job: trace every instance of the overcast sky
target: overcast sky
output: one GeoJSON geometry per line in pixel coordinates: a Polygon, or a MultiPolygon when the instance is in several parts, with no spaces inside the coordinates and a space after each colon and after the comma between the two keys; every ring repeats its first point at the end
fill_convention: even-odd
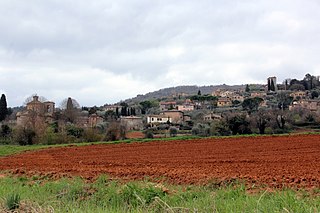
{"type": "Polygon", "coordinates": [[[0,92],[6,94],[8,105],[13,106],[21,105],[28,96],[35,93],[59,104],[64,99],[71,96],[83,106],[101,105],[115,102],[166,87],[184,85],[200,85],[265,83],[268,76],[277,76],[280,82],[288,77],[301,79],[307,73],[320,76],[320,0],[152,0],[32,0],[0,0],[0,92]]]}

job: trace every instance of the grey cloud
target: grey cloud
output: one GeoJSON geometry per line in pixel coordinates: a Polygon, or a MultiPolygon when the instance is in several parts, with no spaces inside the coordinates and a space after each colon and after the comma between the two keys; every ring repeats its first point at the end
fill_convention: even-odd
{"type": "Polygon", "coordinates": [[[54,0],[43,1],[39,0],[22,1],[14,0],[2,0],[0,4],[0,31],[0,80],[14,82],[2,84],[2,90],[19,98],[21,93],[28,93],[37,90],[56,97],[71,94],[78,95],[85,105],[116,101],[153,89],[182,84],[207,84],[263,82],[267,75],[278,75],[280,79],[293,75],[298,78],[308,72],[319,75],[319,38],[320,28],[317,23],[320,17],[318,13],[320,6],[317,0],[304,1],[300,0],[267,1],[235,0],[226,1],[220,0],[193,0],[159,1],[136,0],[128,1],[122,0],[114,1],[96,0],[92,1],[54,0]],[[108,90],[109,86],[105,84],[112,84],[118,96],[103,95],[99,90],[108,90]],[[96,99],[86,97],[89,90],[99,94],[96,99]],[[107,79],[117,79],[119,83],[114,85],[107,79]],[[77,72],[81,73],[79,78],[74,78],[77,72]],[[21,76],[26,82],[14,76],[21,76]],[[97,82],[97,86],[87,80],[97,82]],[[17,86],[27,88],[22,91],[17,86]],[[63,75],[63,73],[72,73],[72,75],[63,75]],[[129,88],[134,85],[135,89],[129,88]]]}

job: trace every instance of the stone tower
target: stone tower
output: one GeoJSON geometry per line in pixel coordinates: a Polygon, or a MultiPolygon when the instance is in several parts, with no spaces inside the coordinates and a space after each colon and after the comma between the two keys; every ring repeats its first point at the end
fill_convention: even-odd
{"type": "Polygon", "coordinates": [[[276,92],[278,90],[277,85],[277,81],[276,77],[270,77],[267,79],[268,83],[267,81],[268,85],[268,91],[271,91],[276,92]]]}

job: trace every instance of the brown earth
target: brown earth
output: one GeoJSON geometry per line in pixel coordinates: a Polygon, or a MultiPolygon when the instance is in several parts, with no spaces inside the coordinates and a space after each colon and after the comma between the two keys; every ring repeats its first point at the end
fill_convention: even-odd
{"type": "Polygon", "coordinates": [[[295,135],[291,136],[242,137],[238,138],[203,139],[168,141],[158,141],[139,143],[94,145],[77,147],[73,146],[62,148],[55,148],[23,153],[12,156],[0,158],[0,170],[9,170],[15,173],[38,174],[54,176],[69,175],[78,175],[89,179],[96,177],[100,174],[105,173],[112,177],[126,179],[142,179],[146,177],[156,180],[164,179],[176,183],[200,184],[212,181],[229,181],[235,179],[244,179],[250,184],[266,184],[271,187],[311,188],[315,187],[320,188],[320,135],[295,135]]]}

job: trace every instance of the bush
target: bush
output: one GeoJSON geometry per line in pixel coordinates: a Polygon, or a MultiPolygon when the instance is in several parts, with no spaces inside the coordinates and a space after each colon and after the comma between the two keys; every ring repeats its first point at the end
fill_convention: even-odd
{"type": "Polygon", "coordinates": [[[67,135],[66,133],[55,133],[53,128],[49,127],[50,128],[47,128],[45,132],[42,136],[41,139],[41,143],[44,144],[50,145],[57,144],[61,144],[74,143],[80,141],[76,137],[71,135],[67,135]]]}
{"type": "Polygon", "coordinates": [[[227,136],[231,135],[231,132],[228,125],[225,121],[216,121],[218,122],[213,122],[211,125],[211,133],[212,135],[223,136],[227,136]]]}
{"type": "Polygon", "coordinates": [[[126,139],[126,135],[127,131],[126,126],[122,125],[120,125],[119,130],[119,135],[121,140],[122,140],[126,139]]]}
{"type": "Polygon", "coordinates": [[[203,124],[199,123],[194,127],[192,129],[192,135],[200,136],[203,137],[207,137],[211,135],[210,126],[206,125],[208,124],[203,124]]]}
{"type": "Polygon", "coordinates": [[[36,135],[35,131],[31,130],[33,129],[25,128],[17,128],[14,135],[14,142],[18,143],[20,145],[30,145],[34,144],[34,142],[36,135]]]}
{"type": "Polygon", "coordinates": [[[12,131],[10,127],[7,125],[3,125],[1,126],[0,135],[2,137],[10,137],[12,131]]]}
{"type": "Polygon", "coordinates": [[[149,138],[150,139],[154,138],[154,136],[153,131],[149,129],[150,130],[147,130],[144,132],[145,136],[145,138],[149,138]]]}
{"type": "Polygon", "coordinates": [[[171,137],[173,137],[177,136],[178,130],[176,127],[170,127],[169,132],[171,137]]]}
{"type": "Polygon", "coordinates": [[[127,183],[122,189],[119,194],[123,201],[125,203],[129,206],[135,208],[139,206],[146,206],[150,204],[158,197],[158,198],[162,198],[166,196],[166,192],[161,189],[150,185],[146,187],[141,187],[138,185],[134,183],[127,183]]]}
{"type": "Polygon", "coordinates": [[[6,199],[6,205],[7,209],[11,211],[19,208],[20,204],[20,195],[18,194],[10,194],[6,199]]]}
{"type": "Polygon", "coordinates": [[[73,125],[69,125],[66,127],[67,135],[73,136],[77,138],[78,138],[82,137],[84,130],[83,128],[77,127],[73,125]]]}
{"type": "Polygon", "coordinates": [[[100,133],[99,135],[99,130],[92,128],[87,128],[89,129],[85,129],[83,133],[83,140],[86,142],[95,142],[103,140],[103,137],[100,133]]]}
{"type": "Polygon", "coordinates": [[[47,144],[49,145],[56,144],[56,134],[54,132],[54,128],[53,130],[50,126],[49,129],[48,127],[42,136],[41,139],[40,138],[42,144],[47,144]]]}
{"type": "Polygon", "coordinates": [[[120,134],[120,125],[117,123],[112,123],[108,128],[106,133],[105,140],[108,141],[114,141],[119,140],[120,134]]]}

